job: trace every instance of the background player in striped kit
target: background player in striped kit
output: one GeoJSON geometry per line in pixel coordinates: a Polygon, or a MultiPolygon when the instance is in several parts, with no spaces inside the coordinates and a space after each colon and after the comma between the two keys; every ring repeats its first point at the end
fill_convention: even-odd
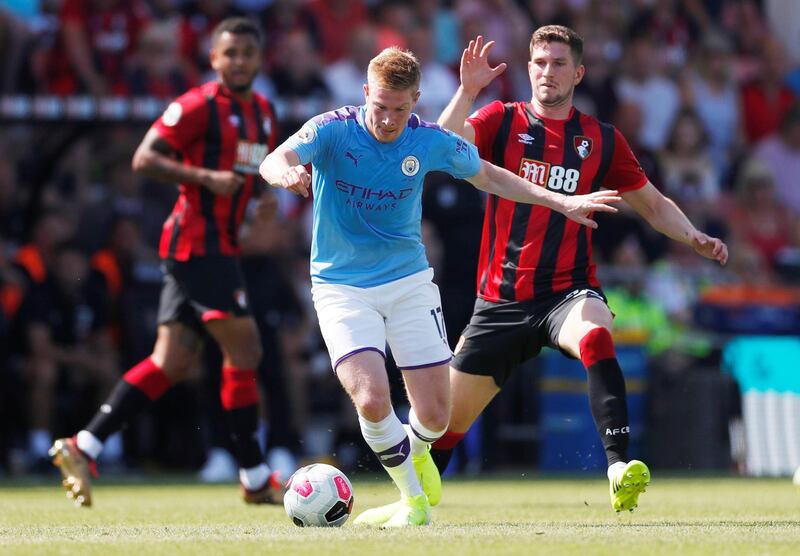
{"type": "MultiPolygon", "coordinates": [[[[275,142],[274,117],[269,102],[250,88],[261,64],[261,33],[254,23],[241,17],[223,20],[213,31],[210,59],[218,79],[190,90],[172,103],[146,134],[133,158],[133,169],[165,183],[179,183],[180,196],[163,228],[159,251],[165,271],[159,306],[157,339],[152,355],[125,373],[87,427],[74,437],[57,440],[50,452],[63,475],[67,495],[83,506],[91,506],[90,475],[106,438],[177,382],[186,379],[200,350],[203,328],[219,345],[223,354],[221,397],[239,466],[243,496],[247,503],[281,503],[282,486],[266,465],[256,437],[259,401],[255,370],[262,356],[257,328],[249,309],[239,262],[238,234],[248,201],[264,186],[258,175],[258,165],[275,142]]],[[[266,209],[256,212],[267,218],[266,209]]]]}
{"type": "MultiPolygon", "coordinates": [[[[517,366],[538,354],[543,345],[556,348],[569,357],[580,359],[587,369],[590,408],[607,456],[612,508],[633,510],[650,479],[648,467],[638,460],[628,461],[629,430],[624,377],[616,358],[610,331],[613,317],[598,282],[591,256],[591,229],[576,225],[546,207],[523,205],[490,195],[486,206],[478,274],[478,294],[473,315],[460,340],[450,370],[453,405],[449,431],[433,445],[433,457],[441,472],[448,464],[452,450],[517,366]]],[[[492,68],[487,60],[493,44],[478,37],[464,50],[461,62],[461,85],[438,122],[477,146],[481,156],[518,174],[537,185],[565,196],[585,194],[605,187],[619,191],[623,199],[657,231],[693,247],[698,254],[725,264],[728,255],[726,244],[697,230],[678,207],[650,183],[619,131],[573,108],[573,91],[584,75],[582,39],[570,28],[552,25],[539,28],[532,34],[528,67],[532,90],[532,102],[492,103],[466,118],[478,93],[506,68],[505,63],[492,68]]]]}
{"type": "Polygon", "coordinates": [[[584,215],[593,211],[616,211],[606,204],[620,199],[612,192],[567,198],[537,187],[505,170],[480,160],[474,146],[438,126],[421,120],[412,112],[419,95],[420,67],[413,54],[390,47],[371,60],[364,90],[366,106],[347,106],[312,119],[264,161],[260,171],[268,182],[307,197],[312,178],[303,165],[313,162],[313,232],[311,257],[312,297],[336,375],[356,406],[363,437],[403,494],[400,502],[365,511],[354,522],[361,524],[395,527],[426,525],[430,520],[430,506],[438,503],[441,487],[438,473],[427,449],[447,428],[449,403],[448,363],[451,355],[443,325],[440,297],[421,242],[421,199],[424,176],[431,171],[443,171],[483,189],[526,203],[541,203],[566,214],[582,225],[597,225],[584,215]],[[411,407],[408,433],[392,409],[384,356],[387,340],[404,379],[411,407]]]}

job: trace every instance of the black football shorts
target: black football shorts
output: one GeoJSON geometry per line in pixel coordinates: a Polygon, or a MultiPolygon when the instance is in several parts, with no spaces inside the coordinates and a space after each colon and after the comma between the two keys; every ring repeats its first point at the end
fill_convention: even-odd
{"type": "MultiPolygon", "coordinates": [[[[580,288],[557,293],[540,300],[498,303],[477,298],[471,320],[462,334],[463,342],[451,363],[452,367],[465,373],[493,377],[497,386],[502,387],[514,369],[526,361],[536,356],[545,345],[558,350],[557,340],[560,330],[571,308],[582,298],[594,297],[606,303],[606,298],[599,288],[580,288]]],[[[562,351],[568,357],[573,357],[562,351]]]]}
{"type": "Polygon", "coordinates": [[[251,315],[241,269],[237,259],[229,256],[207,256],[192,258],[186,261],[162,260],[162,267],[164,274],[158,310],[158,325],[176,321],[201,331],[205,322],[216,319],[251,315]]]}

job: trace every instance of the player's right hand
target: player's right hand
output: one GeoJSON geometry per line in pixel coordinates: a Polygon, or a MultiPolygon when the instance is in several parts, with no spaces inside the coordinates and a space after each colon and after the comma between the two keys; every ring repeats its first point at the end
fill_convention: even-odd
{"type": "Polygon", "coordinates": [[[296,194],[307,198],[309,195],[308,189],[311,183],[311,177],[306,168],[302,165],[296,165],[288,168],[280,177],[278,185],[296,194]]]}
{"type": "Polygon", "coordinates": [[[493,69],[488,62],[488,56],[495,43],[494,41],[489,41],[484,45],[483,38],[480,34],[476,39],[470,41],[468,47],[463,51],[460,66],[460,77],[463,90],[469,95],[476,95],[494,79],[505,71],[507,64],[501,63],[493,69]]]}
{"type": "Polygon", "coordinates": [[[210,170],[206,177],[204,185],[216,195],[223,196],[229,196],[236,192],[244,183],[244,177],[240,174],[230,171],[222,171],[210,170]]]}

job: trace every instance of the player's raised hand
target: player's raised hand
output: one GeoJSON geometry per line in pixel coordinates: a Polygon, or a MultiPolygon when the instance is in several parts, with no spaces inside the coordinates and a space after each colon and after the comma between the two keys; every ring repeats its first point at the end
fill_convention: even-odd
{"type": "Polygon", "coordinates": [[[693,248],[697,253],[706,258],[718,261],[721,265],[725,265],[728,259],[728,249],[726,244],[721,240],[717,238],[709,236],[702,232],[697,231],[692,239],[691,244],[693,248]]]}
{"type": "Polygon", "coordinates": [[[229,196],[236,192],[244,183],[244,177],[237,173],[230,171],[223,171],[209,170],[204,181],[204,185],[216,195],[223,196],[229,196]]]}
{"type": "Polygon", "coordinates": [[[597,223],[588,216],[595,212],[605,212],[614,213],[619,212],[617,208],[609,204],[621,201],[622,199],[616,190],[602,190],[584,195],[579,195],[570,197],[564,196],[564,200],[565,206],[563,212],[568,218],[593,229],[597,228],[597,223]]]}
{"type": "Polygon", "coordinates": [[[311,183],[311,176],[303,165],[297,165],[295,166],[289,166],[280,177],[278,185],[300,196],[305,197],[309,196],[308,188],[311,183]]]}
{"type": "Polygon", "coordinates": [[[489,41],[484,44],[484,38],[480,35],[475,39],[470,41],[468,47],[463,51],[460,66],[460,76],[463,89],[468,95],[476,95],[493,80],[505,71],[507,64],[501,63],[493,68],[488,64],[488,57],[495,43],[494,41],[489,41]]]}

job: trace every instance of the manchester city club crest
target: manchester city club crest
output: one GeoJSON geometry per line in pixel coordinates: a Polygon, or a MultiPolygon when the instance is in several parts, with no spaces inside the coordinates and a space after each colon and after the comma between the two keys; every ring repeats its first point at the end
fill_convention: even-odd
{"type": "Polygon", "coordinates": [[[585,136],[575,136],[573,139],[573,145],[577,153],[582,160],[584,160],[590,156],[592,149],[593,144],[592,139],[585,136]]]}
{"type": "Polygon", "coordinates": [[[403,174],[410,177],[415,175],[418,173],[420,166],[419,160],[413,155],[409,155],[402,161],[401,168],[403,174]]]}
{"type": "Polygon", "coordinates": [[[306,124],[296,133],[300,141],[305,144],[309,144],[313,142],[316,138],[316,131],[314,127],[310,124],[306,124]]]}

